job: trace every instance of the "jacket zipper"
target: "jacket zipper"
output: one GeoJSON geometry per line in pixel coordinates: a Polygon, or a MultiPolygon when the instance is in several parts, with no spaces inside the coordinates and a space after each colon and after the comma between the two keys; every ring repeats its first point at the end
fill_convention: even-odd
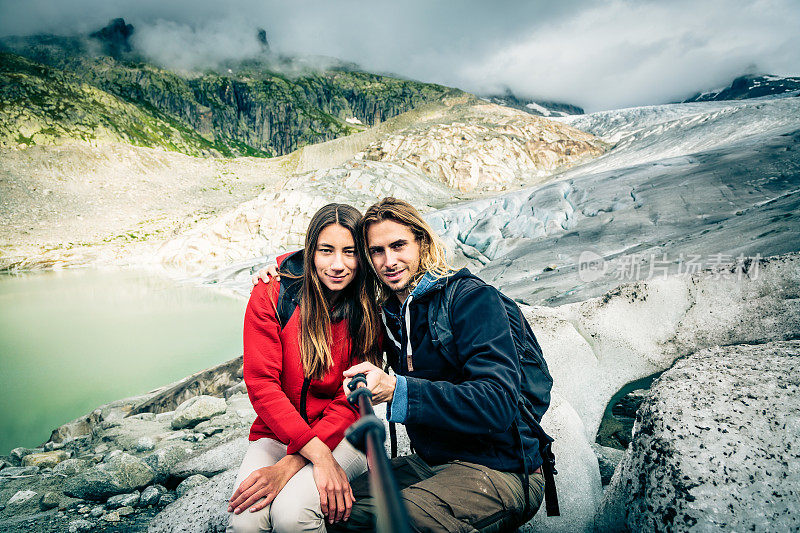
{"type": "Polygon", "coordinates": [[[301,391],[300,408],[300,414],[307,424],[309,423],[307,412],[307,407],[306,407],[308,391],[310,383],[310,378],[306,377],[305,376],[301,391]]]}

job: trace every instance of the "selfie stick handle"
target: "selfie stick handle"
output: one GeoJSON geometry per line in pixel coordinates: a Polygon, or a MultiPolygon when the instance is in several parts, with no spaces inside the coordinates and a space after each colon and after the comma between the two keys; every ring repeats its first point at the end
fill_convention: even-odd
{"type": "Polygon", "coordinates": [[[383,445],[386,437],[386,431],[383,422],[375,416],[372,406],[372,394],[367,385],[366,375],[358,373],[348,384],[349,389],[348,400],[360,413],[360,418],[346,430],[345,436],[349,442],[367,456],[369,467],[369,477],[372,496],[375,498],[376,506],[377,531],[383,533],[406,533],[410,531],[407,513],[400,497],[400,493],[388,458],[383,445]]]}

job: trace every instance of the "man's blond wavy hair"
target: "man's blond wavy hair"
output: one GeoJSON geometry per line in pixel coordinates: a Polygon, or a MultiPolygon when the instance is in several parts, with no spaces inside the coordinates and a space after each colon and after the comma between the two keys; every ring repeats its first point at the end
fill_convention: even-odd
{"type": "MultiPolygon", "coordinates": [[[[367,233],[370,225],[387,220],[393,221],[408,227],[415,237],[420,247],[420,263],[419,270],[411,283],[412,290],[425,273],[430,273],[437,278],[447,276],[456,270],[448,262],[447,248],[438,236],[415,208],[407,202],[391,197],[387,197],[368,208],[361,220],[360,225],[361,234],[367,260],[377,276],[377,272],[372,261],[367,240],[367,233]]],[[[375,288],[379,303],[385,301],[391,294],[377,277],[375,288]]]]}

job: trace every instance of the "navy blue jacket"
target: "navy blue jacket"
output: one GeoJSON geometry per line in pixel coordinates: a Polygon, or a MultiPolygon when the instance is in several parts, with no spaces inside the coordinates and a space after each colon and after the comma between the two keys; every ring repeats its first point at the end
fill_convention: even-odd
{"type": "Polygon", "coordinates": [[[400,411],[414,450],[423,459],[431,464],[441,464],[455,459],[484,465],[497,470],[523,472],[521,436],[530,473],[541,465],[538,442],[519,414],[517,404],[520,393],[520,366],[507,315],[497,290],[471,275],[465,268],[450,276],[434,280],[428,273],[402,306],[393,296],[384,305],[384,318],[389,335],[396,343],[393,353],[389,353],[389,361],[396,374],[405,378],[405,387],[390,405],[390,417],[396,419],[391,411],[400,411]],[[458,361],[448,362],[432,343],[428,322],[429,305],[434,292],[444,289],[445,283],[456,278],[466,278],[457,285],[450,317],[458,361]],[[402,405],[396,405],[405,396],[408,401],[402,405]]]}

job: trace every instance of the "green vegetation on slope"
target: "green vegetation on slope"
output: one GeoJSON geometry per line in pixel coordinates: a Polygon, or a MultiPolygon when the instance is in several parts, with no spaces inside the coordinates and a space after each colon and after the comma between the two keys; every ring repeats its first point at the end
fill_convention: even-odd
{"type": "Polygon", "coordinates": [[[343,69],[316,71],[307,70],[291,77],[271,69],[272,63],[253,60],[236,65],[236,71],[181,75],[134,58],[124,59],[88,54],[80,40],[50,37],[18,42],[8,48],[31,59],[5,53],[0,56],[2,81],[2,113],[0,117],[0,144],[51,144],[63,138],[94,139],[122,139],[137,145],[159,147],[191,154],[244,155],[266,157],[286,154],[305,145],[333,139],[362,129],[345,121],[355,117],[368,127],[423,104],[462,92],[446,87],[343,69]]]}
{"type": "Polygon", "coordinates": [[[0,146],[54,144],[68,138],[89,141],[121,141],[139,146],[156,147],[192,155],[231,154],[225,145],[217,146],[187,126],[151,107],[134,105],[83,81],[77,76],[30,61],[17,55],[0,52],[0,146]]]}

